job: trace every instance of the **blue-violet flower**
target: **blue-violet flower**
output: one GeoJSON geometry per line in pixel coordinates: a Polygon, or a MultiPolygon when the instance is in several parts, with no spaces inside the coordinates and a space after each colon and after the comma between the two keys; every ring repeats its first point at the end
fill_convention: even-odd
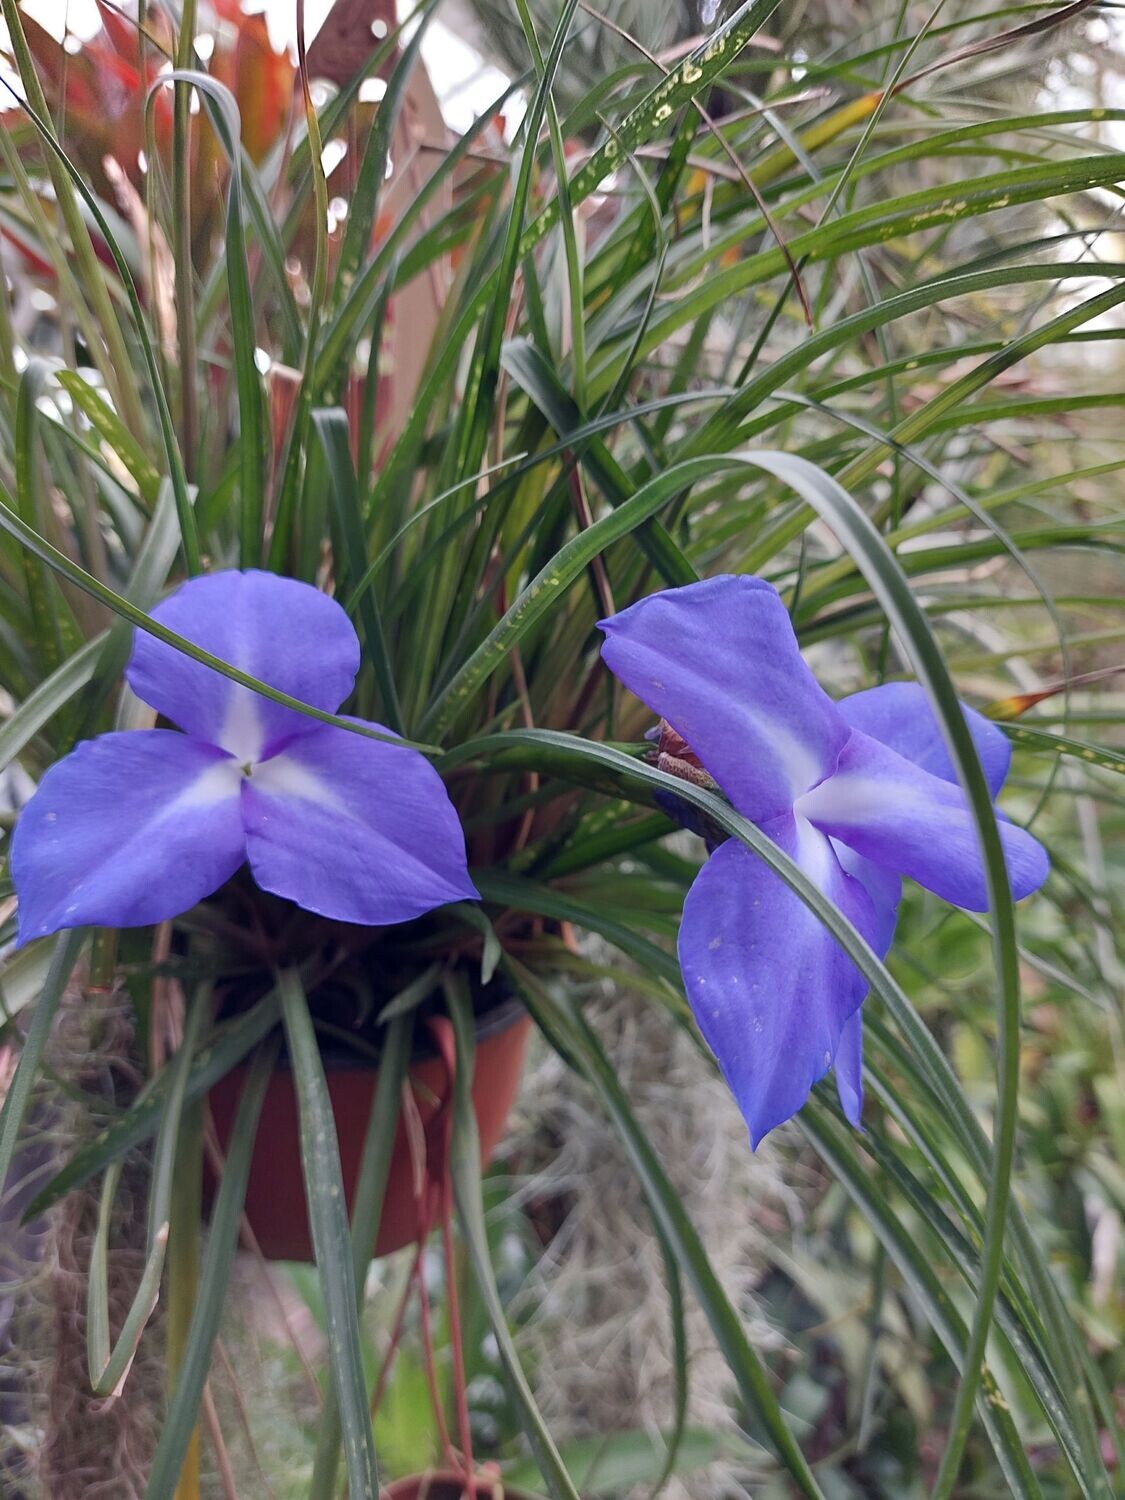
{"type": "MultiPolygon", "coordinates": [[[[139,630],[125,676],[137,696],[184,732],[160,728],[110,733],[85,742],[48,770],[20,816],[12,840],[10,867],[19,902],[20,942],[70,927],[147,925],[178,915],[221,886],[248,860],[257,885],[314,912],[346,922],[379,925],[405,921],[444,903],[478,896],[467,872],[463,832],[440,778],[419,752],[315,721],[250,690],[139,630]]],[[[151,612],[153,619],[274,689],[328,712],[335,711],[352,690],[361,657],[356,633],[342,606],[310,585],[260,571],[227,571],[193,578],[151,612]]]]}
{"type": "MultiPolygon", "coordinates": [[[[786,852],[882,957],[892,944],[903,874],[961,908],[987,909],[985,873],[974,823],[925,692],[917,683],[891,683],[833,703],[802,660],[788,614],[773,586],[751,576],[724,576],[650,596],[601,624],[604,659],[618,678],[672,728],[734,806],[786,852]]],[[[715,849],[686,896],[677,949],[688,999],[748,1124],[753,1144],[797,1111],[833,1063],[842,1109],[857,1124],[862,1110],[862,1006],[867,981],[817,917],[770,867],[732,838],[715,849]]],[[[1028,832],[1002,819],[1000,830],[1015,899],[1039,888],[1048,873],[1047,853],[1028,832]]],[[[1011,755],[1009,740],[996,726],[966,706],[963,710],[994,798],[1005,780],[1011,755]]]]}

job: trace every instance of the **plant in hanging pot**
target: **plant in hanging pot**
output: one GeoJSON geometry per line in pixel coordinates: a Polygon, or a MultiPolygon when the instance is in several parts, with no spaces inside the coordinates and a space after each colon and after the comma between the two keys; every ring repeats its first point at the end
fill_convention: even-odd
{"type": "MultiPolygon", "coordinates": [[[[401,992],[417,1007],[404,1085],[411,1097],[399,1111],[373,1251],[379,1257],[423,1239],[439,1221],[440,1203],[447,1179],[448,1131],[452,1099],[452,1075],[431,1033],[432,1012],[442,993],[433,964],[401,992]]],[[[300,1130],[298,1096],[290,1064],[283,1054],[267,1086],[246,1189],[245,1214],[258,1249],[269,1259],[312,1260],[313,1250],[300,1167],[300,1130]]],[[[372,1002],[370,988],[363,997],[331,987],[331,994],[313,992],[308,999],[316,1021],[339,1148],[346,1202],[353,1209],[362,1170],[363,1150],[377,1089],[387,1027],[375,1014],[359,1017],[359,1008],[372,1002]]],[[[531,1021],[518,998],[502,980],[484,984],[475,973],[467,979],[473,993],[475,1049],[472,1098],[483,1163],[487,1163],[499,1143],[519,1085],[531,1021]]],[[[207,1096],[220,1149],[228,1147],[248,1069],[240,1063],[214,1085],[207,1096]]],[[[214,1173],[205,1180],[205,1197],[214,1195],[214,1173]]]]}
{"type": "MultiPolygon", "coordinates": [[[[238,1244],[316,1260],[329,1372],[318,1416],[311,1493],[373,1500],[380,1488],[371,1414],[391,1378],[401,1321],[370,1360],[362,1311],[371,1254],[413,1242],[408,1284],[429,1346],[427,1232],[440,1233],[455,1411],[427,1476],[395,1482],[388,1495],[501,1494],[474,1438],[462,1323],[492,1343],[518,1431],[499,1459],[529,1454],[555,1500],[579,1489],[543,1418],[510,1327],[486,1219],[481,1167],[503,1131],[531,1024],[583,1082],[624,1143],[653,1222],[680,1363],[676,1428],[650,1444],[659,1483],[675,1470],[688,1406],[682,1299],[690,1286],[775,1478],[818,1500],[822,1484],[779,1396],[785,1368],[754,1347],[583,1006],[583,982],[629,986],[715,1057],[755,1140],[798,1113],[809,1138],[907,1282],[964,1382],[950,1410],[947,1468],[956,1469],[981,1383],[991,1314],[1086,1493],[1097,1493],[1086,1362],[1034,1237],[1013,1217],[1011,1237],[1036,1296],[1015,1296],[1004,1226],[1014,1147],[1019,965],[1012,904],[1043,883],[1048,865],[1036,838],[993,808],[1011,757],[1006,733],[962,706],[914,576],[958,567],[957,547],[894,548],[975,515],[973,495],[942,509],[889,464],[881,429],[887,370],[897,370],[895,454],[916,435],[940,444],[977,387],[959,372],[933,397],[934,363],[961,372],[966,350],[874,344],[955,291],[929,281],[851,310],[852,254],[943,224],[1121,180],[1113,153],[1015,167],[957,194],[880,197],[878,164],[849,184],[860,205],[810,228],[825,169],[846,180],[875,102],[818,116],[782,151],[744,49],[775,7],[750,0],[663,76],[647,59],[591,86],[571,139],[597,139],[577,164],[551,91],[578,7],[568,0],[549,40],[514,6],[532,64],[515,141],[496,129],[513,83],[458,140],[437,139],[410,86],[435,5],[320,92],[302,59],[288,77],[296,118],[251,151],[231,92],[198,46],[193,5],[138,34],[138,117],[157,112],[126,219],[104,198],[118,174],[77,170],[59,136],[14,0],[1,0],[25,105],[4,145],[6,218],[37,251],[22,307],[56,312],[47,327],[0,315],[0,672],[8,698],[0,745],[35,784],[13,823],[1,920],[6,1042],[30,1016],[0,1118],[0,1181],[10,1166],[63,990],[74,972],[130,995],[144,1082],[98,1102],[105,1122],[60,1148],[30,1214],[89,1184],[100,1193],[84,1326],[92,1389],[129,1400],[131,1366],[158,1297],[164,1301],[169,1394],[146,1487],[151,1500],[198,1493],[200,1413],[221,1468],[224,1421],[206,1385],[238,1244]],[[905,875],[924,889],[928,921],[941,902],[991,914],[1001,1008],[1001,1126],[990,1143],[933,1038],[886,966],[905,875]],[[108,1313],[114,1196],[138,1150],[151,1168],[138,1278],[121,1322],[108,1313]],[[782,312],[810,302],[801,276],[837,259],[822,295],[848,313],[807,334],[782,312]],[[932,1269],[935,1256],[980,1299],[968,1328],[932,1269]],[[714,131],[702,108],[719,82],[750,100],[714,131]],[[856,1137],[866,1075],[879,1098],[867,1146],[856,1137]],[[870,404],[842,438],[833,397],[870,404]],[[861,1006],[870,988],[879,999],[865,1063],[861,1006]],[[729,157],[754,159],[762,207],[729,157]],[[191,172],[202,141],[216,170],[200,185],[191,172]],[[801,647],[833,643],[814,676],[801,647]]],[[[985,1400],[982,1413],[1003,1473],[1022,1473],[1006,1406],[985,1400]]],[[[957,281],[957,296],[1021,283],[991,261],[957,281]]],[[[1007,537],[968,532],[965,551],[988,565],[1007,556],[1007,537]]],[[[993,494],[1008,448],[998,444],[973,481],[993,494]]],[[[935,128],[932,160],[944,171],[965,145],[935,128]]],[[[994,330],[1000,370],[1012,349],[1006,311],[994,330]]],[[[765,91],[790,107],[788,73],[765,91]]],[[[896,151],[927,154],[927,132],[896,151]]]]}
{"type": "MultiPolygon", "coordinates": [[[[20,896],[19,941],[25,943],[64,927],[145,926],[169,922],[221,885],[223,896],[194,915],[202,931],[175,956],[212,964],[218,1020],[260,1001],[282,971],[303,972],[310,1014],[320,1036],[349,1206],[354,1196],[386,1013],[409,1014],[423,1047],[407,1068],[412,1111],[399,1122],[378,1242],[381,1254],[424,1235],[443,1181],[450,1080],[432,1044],[424,1056],[427,1020],[450,949],[431,959],[427,934],[409,927],[410,955],[371,930],[397,929],[433,909],[478,898],[466,868],[463,836],[441,782],[421,754],[401,747],[379,724],[321,725],[260,696],[141,631],[125,672],[131,690],[180,729],[133,730],[86,741],[47,773],[19,820],[9,863],[20,896]],[[422,1186],[408,1148],[411,1128],[423,1135],[422,1186]],[[245,861],[249,877],[230,881],[245,861]]],[[[153,613],[154,622],[285,694],[330,712],[351,692],[359,663],[359,640],[340,606],[306,585],[254,571],[212,574],[187,582],[153,613]]],[[[296,1091],[289,1066],[276,1070],[263,1098],[259,1149],[251,1164],[245,1209],[260,1245],[270,1256],[312,1258],[301,1193],[296,1091]]],[[[528,1021],[508,989],[478,982],[473,999],[478,1044],[472,1089],[485,1153],[496,1144],[518,1083],[528,1021]]],[[[236,1068],[214,1087],[211,1100],[221,1145],[228,1141],[246,1073],[236,1068]]]]}

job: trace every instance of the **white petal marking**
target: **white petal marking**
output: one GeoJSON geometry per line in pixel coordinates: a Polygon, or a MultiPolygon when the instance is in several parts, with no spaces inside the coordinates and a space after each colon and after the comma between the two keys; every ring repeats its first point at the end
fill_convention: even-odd
{"type": "Polygon", "coordinates": [[[835,862],[830,841],[822,832],[798,812],[795,820],[797,838],[794,860],[822,893],[827,893],[835,862]]]}
{"type": "Polygon", "coordinates": [[[794,810],[815,824],[821,820],[838,822],[845,821],[856,827],[885,816],[888,809],[902,804],[902,789],[887,778],[878,779],[844,772],[835,774],[799,799],[794,810]]]}
{"type": "Polygon", "coordinates": [[[255,766],[252,773],[254,783],[260,791],[272,796],[291,797],[318,804],[339,813],[347,814],[348,808],[332,787],[310,770],[283,752],[255,766]]]}
{"type": "Polygon", "coordinates": [[[258,695],[237,684],[229,683],[230,692],[228,708],[219,738],[220,746],[236,758],[241,764],[251,764],[258,760],[264,747],[265,733],[258,707],[259,702],[258,695]]]}
{"type": "Polygon", "coordinates": [[[786,727],[770,719],[768,733],[771,746],[782,768],[795,799],[806,793],[815,785],[821,774],[817,755],[814,749],[804,743],[786,727]]]}
{"type": "Polygon", "coordinates": [[[206,769],[195,781],[187,786],[169,803],[161,817],[167,817],[212,806],[225,800],[239,795],[242,775],[239,765],[233,760],[223,760],[206,769]]]}

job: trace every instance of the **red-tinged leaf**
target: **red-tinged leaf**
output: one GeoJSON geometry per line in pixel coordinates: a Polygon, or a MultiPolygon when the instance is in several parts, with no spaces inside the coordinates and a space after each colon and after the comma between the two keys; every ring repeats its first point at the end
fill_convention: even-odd
{"type": "MultiPolygon", "coordinates": [[[[140,70],[140,44],[137,22],[123,15],[119,8],[103,0],[97,0],[102,28],[119,56],[140,70]]],[[[150,12],[146,20],[146,29],[151,33],[158,13],[150,12]]],[[[156,70],[159,60],[153,57],[152,70],[156,70]]]]}
{"type": "Polygon", "coordinates": [[[1054,683],[1039,691],[1015,695],[996,701],[984,708],[983,712],[991,719],[1005,721],[1017,718],[1036,705],[1073,688],[1086,686],[1113,676],[1125,670],[1125,664],[1073,676],[1067,680],[1054,683]]]}
{"type": "MultiPolygon", "coordinates": [[[[102,166],[103,157],[111,153],[126,168],[136,185],[140,183],[138,156],[144,145],[143,86],[137,66],[120,55],[104,31],[73,55],[52,35],[25,15],[22,19],[29,46],[39,70],[47,100],[53,112],[65,109],[67,121],[67,150],[100,197],[110,197],[111,187],[102,166]]],[[[158,98],[156,108],[158,140],[167,140],[172,126],[168,103],[158,98]]]]}
{"type": "MultiPolygon", "coordinates": [[[[39,276],[48,280],[54,278],[54,267],[40,255],[35,249],[22,239],[7,225],[0,225],[0,236],[14,246],[27,263],[28,267],[39,276]]],[[[0,128],[4,128],[4,116],[0,115],[0,128]]]]}
{"type": "Polygon", "coordinates": [[[280,139],[287,125],[294,93],[295,73],[287,52],[276,52],[270,43],[264,14],[243,17],[234,51],[232,89],[239,105],[242,121],[243,143],[252,160],[260,162],[280,139]]]}
{"type": "Polygon", "coordinates": [[[68,113],[84,123],[87,117],[96,118],[100,102],[98,93],[95,63],[87,47],[71,57],[58,40],[25,13],[21,13],[27,42],[38,69],[45,94],[53,109],[63,101],[64,86],[68,113]]]}
{"type": "MultiPolygon", "coordinates": [[[[92,42],[85,47],[80,55],[88,60],[93,70],[95,90],[102,107],[106,109],[114,127],[118,128],[123,121],[135,119],[139,136],[143,125],[142,114],[144,101],[142,84],[138,67],[122,58],[109,46],[92,42]]],[[[67,90],[68,106],[70,102],[70,84],[68,75],[67,90]]]]}

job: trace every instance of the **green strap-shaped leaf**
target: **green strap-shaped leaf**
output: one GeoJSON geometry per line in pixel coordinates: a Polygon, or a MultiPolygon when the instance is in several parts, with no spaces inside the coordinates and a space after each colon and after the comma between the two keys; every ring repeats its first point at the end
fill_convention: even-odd
{"type": "Polygon", "coordinates": [[[325,712],[279,691],[244,672],[232,664],[213,656],[188,639],[169,630],[131,602],[75,564],[23,522],[13,507],[5,502],[4,493],[0,487],[0,525],[62,576],[68,579],[131,624],[243,686],[319,722],[346,729],[363,737],[392,742],[433,754],[438,752],[438,747],[390,736],[343,716],[325,712]]]}
{"type": "MultiPolygon", "coordinates": [[[[149,93],[148,108],[152,105],[156,90],[171,82],[190,85],[210,102],[209,117],[229,165],[224,262],[226,269],[231,328],[231,345],[238,393],[240,500],[240,549],[243,568],[259,566],[263,544],[264,500],[264,467],[267,443],[261,380],[255,360],[257,341],[245,233],[240,114],[235,97],[225,85],[197,69],[177,68],[162,76],[149,93]]],[[[193,372],[183,371],[182,379],[194,378],[193,372]]]]}
{"type": "MultiPolygon", "coordinates": [[[[622,165],[625,154],[663,130],[681,108],[695,98],[705,96],[726,67],[731,64],[779,5],[781,0],[748,0],[716,31],[676,65],[624,119],[609,138],[576,173],[569,183],[569,201],[575,207],[596,191],[605,178],[622,165]]],[[[523,234],[519,248],[521,258],[537,245],[558,222],[562,207],[554,198],[523,234]]]]}
{"type": "MultiPolygon", "coordinates": [[[[343,543],[342,554],[336,561],[346,589],[352,589],[365,570],[367,558],[363,519],[360,513],[355,471],[352,465],[348,417],[342,408],[315,408],[311,415],[313,428],[321,445],[328,471],[332,499],[343,543]]],[[[370,588],[357,593],[359,623],[380,693],[382,713],[391,729],[401,733],[404,724],[375,592],[370,588]]]]}
{"type": "Polygon", "coordinates": [[[207,1012],[210,986],[203,986],[195,995],[188,1012],[180,1046],[168,1067],[167,1101],[161,1117],[152,1175],[146,1260],[138,1287],[120,1330],[116,1344],[111,1344],[109,1313],[108,1245],[112,1208],[123,1160],[115,1160],[106,1171],[88,1275],[87,1330],[87,1362],[91,1387],[97,1396],[119,1395],[133,1361],[141,1337],[156,1305],[168,1239],[177,1141],[185,1100],[185,1089],[197,1041],[207,1012]]]}
{"type": "Polygon", "coordinates": [[[217,1196],[212,1210],[208,1240],[199,1280],[199,1291],[174,1391],[163,1422],[146,1489],[146,1500],[174,1500],[181,1469],[195,1425],[215,1339],[221,1320],[231,1265],[238,1241],[239,1228],[262,1104],[277,1057],[278,1039],[262,1046],[252,1061],[240,1099],[217,1196]]]}
{"type": "MultiPolygon", "coordinates": [[[[50,373],[48,365],[40,359],[31,359],[20,378],[17,394],[14,453],[17,501],[24,521],[39,533],[47,530],[51,499],[43,491],[44,471],[39,436],[40,415],[38,404],[50,373]]],[[[50,673],[79,643],[81,638],[69,606],[48,570],[28,552],[23,553],[25,583],[34,633],[34,648],[45,669],[50,673]]]]}
{"type": "MultiPolygon", "coordinates": [[[[47,149],[53,175],[58,162],[67,182],[73,185],[82,199],[110,253],[126,294],[134,329],[143,354],[152,397],[156,407],[164,452],[176,501],[186,565],[190,574],[198,574],[202,566],[198,532],[193,515],[186,474],[161,376],[160,369],[148,330],[140,297],[128,262],[94,194],[71,163],[43,117],[25,105],[29,118],[47,149]]],[[[107,321],[103,325],[107,337],[120,338],[117,320],[107,304],[107,321]]],[[[90,274],[94,287],[101,288],[101,277],[94,260],[90,274]]],[[[82,244],[89,244],[88,236],[83,228],[79,237],[82,244]]],[[[122,369],[130,367],[122,348],[122,369]]],[[[73,199],[68,187],[64,203],[73,199]]],[[[6,15],[10,0],[3,0],[6,15]]],[[[12,4],[10,9],[18,15],[18,9],[12,4]]]]}
{"type": "MultiPolygon", "coordinates": [[[[483,456],[500,367],[500,355],[507,316],[506,298],[493,296],[483,305],[483,319],[475,346],[455,435],[455,478],[479,468],[483,456]]],[[[538,133],[550,98],[550,93],[578,0],[564,0],[548,55],[544,62],[521,129],[524,143],[513,183],[510,208],[495,283],[502,289],[512,285],[522,253],[521,232],[537,154],[538,133]]]]}
{"type": "Polygon", "coordinates": [[[108,636],[103,632],[81,647],[38,685],[0,727],[0,768],[8,766],[38,733],[93,677],[108,636]]]}
{"type": "Polygon", "coordinates": [[[299,1109],[302,1168],[314,1253],[323,1288],[330,1368],[342,1433],[346,1469],[351,1500],[378,1500],[379,1486],[373,1431],[369,1412],[361,1352],[356,1281],[336,1129],[323,1064],[304,989],[295,971],[287,970],[278,977],[282,1014],[299,1109]]]}
{"type": "MultiPolygon", "coordinates": [[[[390,1168],[401,1101],[401,1090],[410,1056],[412,1016],[404,1015],[393,1018],[386,1030],[379,1066],[379,1074],[362,1150],[352,1215],[351,1248],[357,1306],[361,1300],[366,1270],[372,1256],[390,1168]]],[[[309,1500],[331,1500],[335,1494],[340,1442],[340,1415],[335,1388],[331,1386],[322,1413],[309,1500]]]]}
{"type": "MultiPolygon", "coordinates": [[[[504,367],[552,426],[561,441],[573,438],[575,452],[612,505],[619,506],[632,494],[634,488],[604,443],[596,439],[581,440],[577,435],[584,425],[583,415],[553,368],[535,346],[521,339],[504,345],[502,360],[504,367]]],[[[667,585],[676,586],[698,581],[698,573],[660,522],[654,519],[646,522],[638,531],[638,541],[667,585]]]]}
{"type": "MultiPolygon", "coordinates": [[[[48,148],[46,161],[75,267],[76,279],[83,291],[82,303],[88,303],[95,324],[106,346],[104,356],[96,339],[94,356],[119,401],[127,422],[141,429],[142,409],[138,393],[130,378],[132,364],[107,279],[103,274],[94,247],[93,236],[78,203],[79,195],[92,214],[120,268],[129,273],[98,205],[50,131],[48,105],[33,55],[26,37],[17,0],[0,0],[11,49],[26,97],[24,110],[48,148]]],[[[140,302],[130,297],[130,309],[135,321],[141,316],[140,302]]],[[[154,362],[149,367],[150,376],[159,376],[154,362]]]]}
{"type": "Polygon", "coordinates": [[[141,496],[150,506],[155,503],[160,481],[159,473],[133,435],[95,388],[76,371],[60,369],[55,372],[55,378],[134,480],[141,496]]]}
{"type": "Polygon", "coordinates": [[[35,1080],[59,1003],[76,964],[87,934],[85,928],[61,933],[55,938],[50,965],[0,1110],[0,1189],[6,1182],[20,1131],[30,1100],[35,1080]]]}
{"type": "Polygon", "coordinates": [[[1090,765],[1125,775],[1125,754],[1109,747],[1096,745],[1029,725],[1002,722],[998,725],[1016,745],[1040,753],[1065,755],[1079,759],[1090,765]]]}
{"type": "MultiPolygon", "coordinates": [[[[406,244],[423,209],[454,175],[462,162],[471,156],[509,99],[528,82],[528,74],[516,80],[459,137],[399,216],[371,260],[362,268],[337,314],[327,322],[316,367],[316,389],[322,392],[338,364],[355,341],[359,329],[368,324],[380,297],[388,295],[402,275],[402,284],[425,267],[416,261],[419,248],[425,244],[426,236],[421,233],[407,251],[406,244]]],[[[427,413],[422,410],[419,419],[423,424],[427,413]]]]}
{"type": "MultiPolygon", "coordinates": [[[[912,1239],[907,1226],[889,1207],[882,1195],[873,1190],[858,1168],[853,1151],[821,1111],[807,1106],[800,1119],[803,1129],[861,1211],[913,1291],[924,1304],[927,1317],[956,1365],[964,1372],[968,1334],[964,1323],[923,1249],[912,1239]]],[[[1022,1441],[990,1371],[981,1370],[977,1407],[1011,1493],[1023,1500],[1041,1500],[1041,1489],[1031,1468],[1022,1441]]]]}
{"type": "MultiPolygon", "coordinates": [[[[1004,1288],[997,1300],[997,1322],[1012,1357],[1016,1359],[1065,1451],[1072,1470],[1088,1500],[1101,1500],[1104,1494],[1096,1467],[1087,1471],[1086,1459],[1057,1376],[1050,1363],[1051,1351],[1040,1327],[1028,1328],[1032,1321],[1037,1322],[1037,1309],[1028,1309],[1028,1293],[1013,1267],[1005,1268],[1004,1288]]],[[[948,1215],[895,1154],[886,1139],[872,1137],[864,1144],[945,1247],[949,1260],[970,1288],[974,1286],[979,1272],[979,1256],[974,1242],[955,1228],[948,1215]]],[[[889,1080],[873,1076],[879,1096],[901,1123],[904,1113],[895,1091],[888,1086],[889,1080]]],[[[927,1142],[923,1149],[927,1161],[937,1170],[939,1154],[927,1142]]],[[[912,1124],[904,1127],[917,1145],[922,1137],[912,1124]]],[[[949,1185],[955,1174],[941,1171],[943,1185],[949,1185]]],[[[814,1105],[812,1119],[821,1119],[820,1107],[814,1105]]]]}
{"type": "Polygon", "coordinates": [[[697,480],[712,477],[717,466],[738,466],[741,460],[707,457],[676,465],[648,482],[626,502],[566,543],[520,594],[502,618],[434,700],[422,724],[422,732],[440,739],[504,658],[535,624],[549,614],[562,592],[580,578],[591,560],[613,543],[634,531],[681,491],[697,480]]]}
{"type": "Polygon", "coordinates": [[[480,871],[473,874],[482,899],[559,921],[568,921],[597,934],[643,965],[649,971],[678,986],[679,970],[674,958],[649,940],[603,910],[550,887],[501,871],[480,871]]]}
{"type": "Polygon", "coordinates": [[[490,1319],[511,1394],[523,1428],[553,1500],[579,1500],[579,1496],[539,1412],[518,1357],[505,1316],[491,1261],[482,1203],[480,1139],[471,1094],[474,1065],[474,1048],[471,1001],[466,993],[452,983],[446,987],[455,1039],[454,1103],[449,1166],[457,1212],[476,1280],[490,1319]]]}
{"type": "Polygon", "coordinates": [[[407,82],[419,59],[422,45],[436,10],[436,0],[427,0],[413,15],[417,23],[409,41],[396,58],[366,140],[362,157],[350,195],[342,243],[340,247],[332,296],[333,307],[338,305],[342,296],[351,289],[354,280],[376,237],[379,205],[387,178],[393,132],[405,97],[407,82]]]}
{"type": "Polygon", "coordinates": [[[883,606],[931,700],[971,810],[981,844],[992,920],[993,948],[998,984],[996,1016],[999,1037],[998,1094],[981,1279],[962,1379],[939,1472],[938,1490],[943,1500],[954,1480],[970,1427],[1002,1264],[1004,1231],[1014,1162],[1019,1074],[1019,967],[1011,889],[991,794],[943,655],[898,563],[870,519],[841,485],[803,458],[783,453],[758,452],[745,454],[742,461],[771,473],[788,485],[832,527],[883,606]]]}
{"type": "MultiPolygon", "coordinates": [[[[723,1290],[696,1231],[629,1104],[614,1067],[579,1010],[563,1012],[539,985],[524,993],[538,1023],[566,1060],[576,1067],[598,1093],[632,1161],[661,1234],[691,1284],[744,1399],[761,1420],[777,1452],[803,1495],[810,1500],[823,1500],[821,1490],[781,1410],[767,1370],[747,1339],[739,1316],[723,1290]]],[[[513,967],[513,975],[519,982],[521,972],[513,967]]]]}

